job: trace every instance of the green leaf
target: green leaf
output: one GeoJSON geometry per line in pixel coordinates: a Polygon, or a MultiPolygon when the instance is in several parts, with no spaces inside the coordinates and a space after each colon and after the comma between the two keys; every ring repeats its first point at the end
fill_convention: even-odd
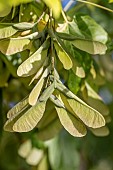
{"type": "Polygon", "coordinates": [[[31,92],[29,96],[29,104],[33,106],[34,105],[35,105],[39,97],[39,96],[44,84],[44,79],[40,79],[31,92]]]}
{"type": "Polygon", "coordinates": [[[41,47],[32,55],[19,66],[17,72],[18,76],[22,76],[24,77],[29,76],[36,73],[42,66],[46,58],[47,54],[47,50],[43,50],[46,49],[48,45],[47,42],[49,41],[45,41],[41,47]]]}
{"type": "Polygon", "coordinates": [[[44,113],[46,105],[46,102],[38,102],[35,106],[31,107],[28,111],[17,120],[13,126],[13,130],[17,132],[26,132],[30,131],[35,127],[42,117],[44,113]]]}
{"type": "Polygon", "coordinates": [[[79,38],[85,38],[85,37],[82,32],[80,28],[79,30],[78,24],[73,20],[73,21],[68,23],[68,30],[69,32],[68,33],[72,35],[73,35],[74,38],[75,36],[79,38]]]}
{"type": "Polygon", "coordinates": [[[32,23],[25,22],[21,22],[21,23],[14,24],[13,26],[15,29],[22,30],[28,30],[33,28],[34,24],[32,23]]]}
{"type": "Polygon", "coordinates": [[[12,24],[4,23],[0,23],[0,39],[2,39],[10,37],[16,33],[17,33],[18,30],[14,29],[12,26],[12,24]]]}
{"type": "Polygon", "coordinates": [[[89,127],[96,128],[97,128],[101,127],[105,125],[105,120],[104,118],[99,112],[92,108],[87,105],[85,105],[76,100],[72,99],[67,99],[68,102],[71,107],[75,113],[84,123],[85,124],[89,127]]]}
{"type": "Polygon", "coordinates": [[[90,54],[96,55],[97,54],[105,54],[107,49],[107,46],[104,44],[103,44],[100,42],[89,40],[81,39],[79,39],[72,42],[72,44],[77,48],[90,54]]]}
{"type": "Polygon", "coordinates": [[[59,43],[54,42],[54,45],[59,59],[63,65],[66,70],[70,70],[68,69],[72,68],[72,64],[73,66],[71,58],[69,56],[61,46],[59,43]]]}
{"type": "Polygon", "coordinates": [[[82,81],[80,77],[76,76],[72,70],[69,71],[68,82],[68,86],[71,91],[75,94],[78,94],[76,93],[80,90],[81,82],[82,81]]]}
{"type": "Polygon", "coordinates": [[[50,1],[52,0],[43,0],[46,5],[51,9],[52,7],[52,11],[55,18],[58,19],[60,16],[62,8],[61,6],[61,2],[58,0],[50,1]]]}
{"type": "Polygon", "coordinates": [[[92,38],[92,40],[100,42],[104,44],[107,42],[108,38],[107,32],[98,24],[89,16],[87,15],[85,16],[81,16],[81,20],[82,20],[84,25],[85,23],[87,27],[86,31],[89,30],[92,38]]]}
{"type": "Polygon", "coordinates": [[[11,38],[9,39],[1,40],[0,43],[0,50],[3,54],[7,55],[11,55],[25,50],[30,48],[30,40],[26,38],[27,39],[23,38],[11,38]]]}
{"type": "Polygon", "coordinates": [[[58,32],[55,33],[59,38],[70,41],[74,41],[75,40],[79,38],[76,36],[71,35],[66,33],[58,32]]]}
{"type": "Polygon", "coordinates": [[[54,170],[78,170],[80,165],[80,155],[78,151],[78,147],[77,145],[78,143],[76,142],[80,142],[79,138],[78,141],[73,137],[64,131],[63,130],[60,134],[60,135],[57,136],[53,139],[49,141],[48,142],[47,147],[48,145],[48,156],[51,167],[54,170]],[[70,155],[72,156],[69,156],[70,155]]]}
{"type": "Polygon", "coordinates": [[[110,132],[109,131],[108,127],[106,126],[103,127],[94,129],[92,128],[90,128],[90,131],[96,136],[102,137],[107,136],[108,136],[110,132]]]}
{"type": "Polygon", "coordinates": [[[55,106],[55,108],[57,112],[61,123],[68,132],[73,136],[77,137],[81,137],[86,135],[86,129],[83,123],[78,120],[75,116],[71,114],[63,108],[60,108],[55,106]]]}

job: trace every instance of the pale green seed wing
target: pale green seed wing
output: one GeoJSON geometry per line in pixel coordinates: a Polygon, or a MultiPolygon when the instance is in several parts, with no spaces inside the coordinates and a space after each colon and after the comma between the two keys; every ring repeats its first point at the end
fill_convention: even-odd
{"type": "Polygon", "coordinates": [[[57,112],[61,123],[68,132],[73,136],[80,137],[85,136],[87,132],[85,127],[83,123],[79,121],[76,117],[73,117],[75,116],[71,114],[63,108],[57,107],[55,107],[55,108],[57,112]]]}
{"type": "Polygon", "coordinates": [[[46,105],[46,102],[38,102],[35,106],[31,107],[24,115],[19,118],[13,126],[13,130],[17,132],[26,132],[30,131],[35,127],[42,117],[44,113],[46,105]]]}

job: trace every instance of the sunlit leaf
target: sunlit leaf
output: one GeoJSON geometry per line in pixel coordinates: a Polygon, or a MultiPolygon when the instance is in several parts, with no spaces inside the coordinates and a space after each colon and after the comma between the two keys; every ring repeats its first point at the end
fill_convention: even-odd
{"type": "Polygon", "coordinates": [[[68,54],[64,51],[66,50],[62,50],[64,49],[59,45],[61,44],[57,44],[55,41],[54,44],[54,45],[59,59],[62,63],[65,69],[68,70],[71,68],[72,68],[72,61],[68,54]]]}
{"type": "Polygon", "coordinates": [[[62,7],[61,6],[61,2],[58,0],[50,1],[52,0],[43,0],[46,5],[51,9],[52,7],[53,14],[56,19],[58,19],[60,16],[62,7]]]}
{"type": "Polygon", "coordinates": [[[83,123],[78,120],[75,116],[71,114],[63,108],[60,108],[55,106],[57,112],[61,123],[64,127],[72,136],[81,137],[86,135],[86,129],[83,123]]]}
{"type": "Polygon", "coordinates": [[[46,105],[46,102],[38,102],[35,106],[31,107],[26,113],[17,120],[13,126],[13,130],[17,132],[27,132],[31,130],[35,127],[42,117],[44,113],[46,105]]]}
{"type": "Polygon", "coordinates": [[[87,40],[83,39],[77,39],[79,40],[74,40],[72,43],[75,47],[81,50],[89,53],[90,54],[95,54],[93,55],[100,54],[105,54],[106,50],[107,50],[107,46],[106,45],[96,41],[87,40]]]}
{"type": "Polygon", "coordinates": [[[83,19],[83,25],[85,23],[87,26],[87,30],[89,30],[91,34],[92,40],[100,42],[104,44],[107,42],[108,38],[107,32],[98,24],[89,16],[87,15],[83,16],[81,16],[82,21],[83,19]]]}

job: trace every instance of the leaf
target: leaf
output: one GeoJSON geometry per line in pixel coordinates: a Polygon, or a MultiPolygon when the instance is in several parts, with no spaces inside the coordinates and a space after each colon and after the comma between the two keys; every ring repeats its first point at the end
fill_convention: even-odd
{"type": "Polygon", "coordinates": [[[66,54],[65,49],[64,51],[60,44],[58,44],[55,42],[54,41],[54,45],[59,59],[63,65],[63,67],[67,70],[68,70],[73,67],[71,66],[73,65],[71,59],[67,53],[66,54]]]}
{"type": "Polygon", "coordinates": [[[21,22],[21,23],[14,24],[13,26],[15,29],[22,30],[28,30],[33,28],[34,24],[32,23],[25,22],[21,22]]]}
{"type": "Polygon", "coordinates": [[[107,126],[104,126],[104,127],[93,129],[94,128],[90,128],[91,132],[96,136],[102,137],[110,135],[109,134],[109,130],[107,126]]]}
{"type": "Polygon", "coordinates": [[[73,71],[74,70],[70,70],[68,74],[68,86],[71,91],[75,94],[78,94],[76,93],[80,90],[81,82],[82,81],[80,77],[76,76],[73,71]]]}
{"type": "Polygon", "coordinates": [[[81,39],[77,39],[79,40],[76,40],[72,42],[71,43],[77,48],[81,50],[89,53],[90,54],[96,55],[97,54],[105,54],[107,49],[107,46],[104,44],[103,44],[100,42],[89,40],[81,39]]]}
{"type": "Polygon", "coordinates": [[[16,104],[13,108],[9,110],[7,114],[7,118],[9,119],[14,115],[21,111],[22,110],[27,106],[28,106],[28,96],[26,96],[23,100],[16,104]]]}
{"type": "Polygon", "coordinates": [[[107,32],[98,24],[89,16],[87,15],[83,16],[81,16],[81,20],[82,20],[84,25],[85,23],[87,27],[86,31],[89,30],[91,34],[92,40],[100,42],[104,44],[107,42],[108,38],[107,32]]]}
{"type": "Polygon", "coordinates": [[[85,105],[76,100],[72,99],[67,99],[68,102],[71,107],[75,113],[84,123],[85,124],[89,127],[96,128],[97,128],[101,127],[105,125],[105,120],[103,116],[97,111],[95,109],[91,108],[87,105],[85,105]]]}
{"type": "Polygon", "coordinates": [[[26,132],[30,131],[35,127],[42,117],[44,113],[46,105],[46,102],[38,102],[35,106],[31,107],[26,113],[17,120],[13,126],[13,130],[17,132],[26,132]]]}
{"type": "Polygon", "coordinates": [[[70,41],[74,41],[75,40],[79,38],[76,36],[71,35],[71,34],[61,32],[57,32],[55,33],[59,38],[70,41]]]}
{"type": "Polygon", "coordinates": [[[113,3],[113,0],[109,0],[109,3],[113,3]]]}
{"type": "Polygon", "coordinates": [[[36,73],[42,66],[46,58],[47,54],[47,50],[45,50],[48,44],[46,43],[49,41],[45,41],[41,47],[32,55],[19,66],[17,72],[18,76],[22,76],[24,77],[29,76],[36,73]]]}
{"type": "Polygon", "coordinates": [[[3,54],[7,55],[11,55],[25,50],[30,48],[30,40],[26,38],[27,39],[22,38],[24,39],[20,38],[11,38],[9,39],[1,40],[0,43],[0,50],[3,54]]]}
{"type": "Polygon", "coordinates": [[[77,137],[81,137],[86,135],[86,129],[83,123],[80,122],[75,116],[71,114],[63,108],[60,108],[55,106],[55,108],[57,112],[61,123],[68,132],[73,136],[77,137]]]}
{"type": "Polygon", "coordinates": [[[51,170],[78,170],[80,165],[80,155],[78,151],[78,147],[80,143],[80,139],[77,140],[77,139],[73,137],[65,131],[63,129],[60,134],[53,139],[47,142],[48,150],[48,156],[51,168],[53,169],[51,170]],[[72,156],[69,156],[70,155],[72,156]]]}
{"type": "Polygon", "coordinates": [[[33,106],[34,105],[35,105],[39,97],[39,96],[44,84],[44,79],[40,79],[42,80],[39,80],[37,84],[35,86],[31,92],[29,96],[29,104],[33,106]]]}
{"type": "Polygon", "coordinates": [[[62,8],[61,6],[61,2],[58,0],[50,1],[52,0],[43,0],[46,5],[51,9],[52,7],[52,11],[55,18],[58,19],[60,16],[62,8]]]}
{"type": "Polygon", "coordinates": [[[2,39],[10,37],[16,33],[17,33],[18,30],[14,29],[12,26],[12,24],[4,23],[0,23],[0,39],[2,39]]]}

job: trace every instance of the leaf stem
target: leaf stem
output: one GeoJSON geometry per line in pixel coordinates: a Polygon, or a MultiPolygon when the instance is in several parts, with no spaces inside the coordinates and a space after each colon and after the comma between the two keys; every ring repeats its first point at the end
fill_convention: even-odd
{"type": "Polygon", "coordinates": [[[82,0],[78,0],[76,1],[81,2],[87,4],[92,5],[96,7],[100,8],[113,13],[113,10],[110,9],[100,5],[96,4],[92,2],[82,0]]]}

